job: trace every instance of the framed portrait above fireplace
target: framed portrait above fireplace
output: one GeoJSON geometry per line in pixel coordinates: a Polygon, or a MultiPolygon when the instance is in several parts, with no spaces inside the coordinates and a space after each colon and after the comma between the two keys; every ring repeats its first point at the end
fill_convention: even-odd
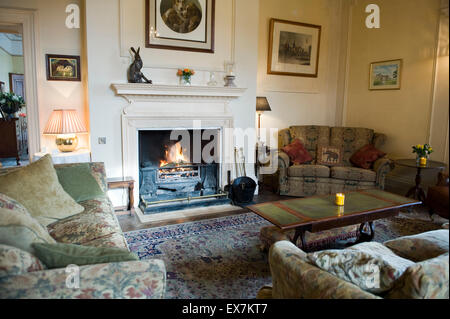
{"type": "Polygon", "coordinates": [[[268,74],[293,76],[318,77],[319,50],[320,44],[321,26],[291,21],[275,19],[271,18],[270,23],[268,63],[268,74]]]}
{"type": "Polygon", "coordinates": [[[147,48],[178,50],[210,53],[214,53],[214,35],[215,13],[215,0],[146,0],[146,38],[145,42],[147,48]]]}

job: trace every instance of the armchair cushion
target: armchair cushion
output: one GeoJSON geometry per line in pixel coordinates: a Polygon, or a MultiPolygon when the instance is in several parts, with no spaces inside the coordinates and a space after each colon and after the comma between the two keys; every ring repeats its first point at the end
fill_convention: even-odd
{"type": "Polygon", "coordinates": [[[405,236],[384,242],[384,244],[398,255],[413,261],[418,262],[439,256],[440,255],[449,252],[449,231],[445,229],[441,229],[418,234],[417,235],[405,236]]]}
{"type": "Polygon", "coordinates": [[[393,299],[449,299],[449,254],[447,253],[437,257],[420,262],[419,262],[408,268],[397,282],[392,290],[388,293],[387,297],[393,299]]]}
{"type": "Polygon", "coordinates": [[[296,165],[302,164],[304,163],[311,162],[313,159],[299,139],[295,139],[293,142],[288,145],[282,148],[282,151],[286,153],[289,157],[291,162],[296,165]]]}
{"type": "Polygon", "coordinates": [[[399,278],[408,267],[414,264],[412,261],[399,257],[388,248],[382,244],[377,242],[366,242],[358,244],[346,249],[340,250],[333,249],[316,252],[308,254],[308,258],[313,264],[335,276],[352,283],[358,286],[362,289],[374,293],[381,293],[389,290],[394,286],[395,280],[399,278]]]}
{"type": "Polygon", "coordinates": [[[335,179],[348,180],[359,181],[372,182],[376,182],[376,173],[371,170],[354,167],[331,167],[331,177],[335,179]]]}
{"type": "Polygon", "coordinates": [[[327,179],[330,175],[330,168],[326,166],[322,165],[316,165],[308,164],[306,165],[294,165],[289,167],[288,170],[288,176],[295,177],[327,177],[327,179]]]}
{"type": "Polygon", "coordinates": [[[0,244],[0,277],[15,275],[19,275],[24,273],[36,271],[40,271],[46,269],[43,263],[37,258],[31,254],[21,249],[12,246],[4,245],[0,244]]]}
{"type": "Polygon", "coordinates": [[[373,167],[373,165],[377,159],[384,157],[387,154],[375,148],[373,144],[368,144],[363,147],[357,151],[351,156],[350,161],[352,164],[358,167],[365,169],[369,169],[373,167]]]}

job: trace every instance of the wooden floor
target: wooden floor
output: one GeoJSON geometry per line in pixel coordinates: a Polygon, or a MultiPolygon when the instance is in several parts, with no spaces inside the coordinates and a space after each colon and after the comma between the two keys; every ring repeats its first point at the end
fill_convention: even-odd
{"type": "MultiPolygon", "coordinates": [[[[176,224],[199,220],[222,217],[250,212],[244,208],[239,210],[229,211],[221,213],[216,213],[209,215],[204,215],[197,217],[184,218],[177,220],[171,221],[170,223],[166,222],[159,222],[142,224],[134,213],[131,215],[128,214],[124,215],[117,215],[122,231],[125,232],[149,228],[156,227],[164,226],[172,224],[176,224]]],[[[254,204],[259,203],[271,201],[275,201],[291,197],[277,195],[270,191],[265,189],[263,189],[259,194],[254,196],[254,204]]]]}

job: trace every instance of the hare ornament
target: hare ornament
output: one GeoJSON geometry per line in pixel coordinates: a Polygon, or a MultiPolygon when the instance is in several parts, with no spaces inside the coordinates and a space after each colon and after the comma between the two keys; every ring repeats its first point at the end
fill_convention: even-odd
{"type": "Polygon", "coordinates": [[[136,50],[132,47],[131,46],[131,51],[135,54],[133,63],[130,66],[128,72],[128,81],[131,83],[140,83],[144,82],[152,84],[152,81],[147,79],[141,71],[142,67],[143,67],[143,63],[139,53],[140,51],[140,47],[136,50]]]}

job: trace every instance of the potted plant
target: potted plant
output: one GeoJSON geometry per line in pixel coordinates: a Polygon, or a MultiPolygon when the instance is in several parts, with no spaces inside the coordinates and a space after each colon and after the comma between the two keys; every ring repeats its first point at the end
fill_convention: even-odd
{"type": "Polygon", "coordinates": [[[417,144],[419,145],[412,146],[413,151],[411,152],[416,153],[416,160],[418,164],[422,165],[426,165],[426,164],[428,157],[433,151],[432,147],[428,144],[423,144],[425,145],[417,144]]]}
{"type": "Polygon", "coordinates": [[[14,118],[14,114],[20,110],[24,105],[24,101],[22,97],[13,93],[0,92],[0,110],[2,117],[6,120],[8,120],[14,118]]]}
{"type": "Polygon", "coordinates": [[[195,74],[195,71],[191,69],[186,68],[184,69],[178,69],[177,74],[180,78],[180,84],[183,85],[191,85],[191,76],[195,74]]]}

